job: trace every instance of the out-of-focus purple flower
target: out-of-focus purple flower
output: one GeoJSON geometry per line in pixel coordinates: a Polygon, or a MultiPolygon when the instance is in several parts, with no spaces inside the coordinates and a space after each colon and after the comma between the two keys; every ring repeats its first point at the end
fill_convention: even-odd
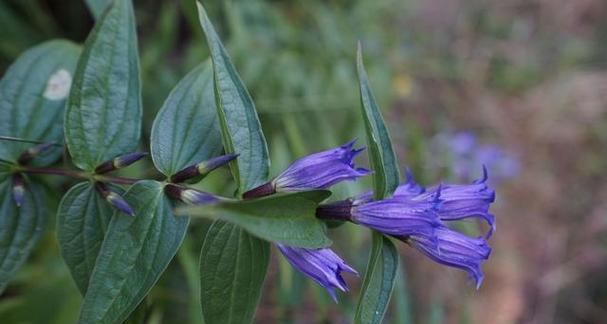
{"type": "Polygon", "coordinates": [[[47,152],[52,147],[58,145],[54,143],[41,143],[43,144],[38,144],[32,147],[31,147],[21,154],[18,159],[18,163],[24,165],[28,163],[35,158],[47,152]]]}
{"type": "Polygon", "coordinates": [[[21,207],[23,204],[25,200],[25,186],[24,181],[22,175],[17,173],[12,176],[12,191],[13,199],[17,207],[21,207]]]}
{"type": "Polygon", "coordinates": [[[315,281],[320,285],[326,289],[336,303],[337,299],[335,287],[345,292],[349,290],[341,274],[342,271],[358,275],[357,271],[350,266],[329,248],[315,249],[309,249],[285,246],[286,245],[276,244],[278,248],[292,266],[315,281]]]}
{"type": "Polygon", "coordinates": [[[171,182],[175,183],[179,183],[194,178],[198,179],[204,177],[214,170],[228,163],[236,158],[239,154],[227,154],[216,157],[210,159],[194,165],[189,166],[185,168],[174,174],[171,178],[171,182]]]}
{"type": "Polygon", "coordinates": [[[441,192],[438,192],[433,195],[428,195],[418,198],[419,197],[408,198],[395,196],[391,198],[375,201],[368,202],[360,205],[353,206],[351,210],[351,221],[358,224],[374,229],[385,234],[398,236],[419,235],[431,235],[435,227],[441,225],[438,214],[441,202],[439,197],[441,192]]]}
{"type": "Polygon", "coordinates": [[[100,174],[107,173],[130,165],[138,161],[144,157],[147,156],[147,152],[132,152],[134,153],[129,153],[104,162],[97,166],[94,173],[100,174]]]}
{"type": "Polygon", "coordinates": [[[209,193],[172,184],[167,184],[164,189],[165,193],[170,197],[191,205],[201,205],[212,204],[220,202],[222,198],[209,193]]]}
{"type": "Polygon", "coordinates": [[[453,136],[450,142],[450,146],[454,153],[461,155],[466,154],[472,151],[476,145],[476,136],[472,132],[466,131],[462,131],[453,135],[453,136]]]}
{"type": "Polygon", "coordinates": [[[357,149],[353,148],[355,140],[336,148],[312,154],[299,159],[292,164],[272,181],[251,190],[243,195],[246,198],[260,197],[278,192],[293,192],[327,188],[339,182],[346,180],[352,180],[370,174],[369,170],[355,166],[353,160],[365,148],[357,149]]]}
{"type": "Polygon", "coordinates": [[[491,249],[484,238],[472,238],[443,226],[435,229],[433,236],[419,235],[412,235],[407,238],[401,238],[406,242],[410,244],[417,249],[436,262],[452,267],[458,268],[467,271],[471,278],[475,280],[477,290],[480,286],[484,277],[481,267],[482,262],[488,259],[491,252],[491,249]]]}

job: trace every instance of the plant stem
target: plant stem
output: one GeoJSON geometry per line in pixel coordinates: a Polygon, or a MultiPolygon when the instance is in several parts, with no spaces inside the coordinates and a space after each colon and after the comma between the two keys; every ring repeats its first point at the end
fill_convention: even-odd
{"type": "Polygon", "coordinates": [[[142,179],[122,177],[103,175],[91,174],[84,172],[75,170],[55,168],[42,168],[22,167],[17,170],[22,172],[34,174],[56,175],[82,179],[92,179],[96,181],[106,182],[110,182],[118,184],[133,184],[142,179]]]}

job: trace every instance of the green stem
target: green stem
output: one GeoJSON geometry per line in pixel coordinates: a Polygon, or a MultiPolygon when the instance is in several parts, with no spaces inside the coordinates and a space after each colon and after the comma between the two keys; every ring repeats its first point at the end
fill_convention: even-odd
{"type": "Polygon", "coordinates": [[[16,170],[32,174],[37,174],[54,175],[65,176],[74,178],[91,180],[92,179],[96,181],[107,182],[129,185],[141,180],[136,178],[119,177],[115,176],[91,174],[84,172],[75,170],[55,168],[42,168],[22,167],[16,170]]]}

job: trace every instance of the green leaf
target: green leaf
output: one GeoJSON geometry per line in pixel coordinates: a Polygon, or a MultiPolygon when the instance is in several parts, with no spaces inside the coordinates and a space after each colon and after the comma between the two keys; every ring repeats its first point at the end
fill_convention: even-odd
{"type": "Polygon", "coordinates": [[[125,320],[149,292],[176,253],[185,235],[189,221],[188,217],[175,217],[172,213],[171,202],[164,196],[162,184],[151,180],[144,180],[133,185],[127,192],[124,197],[135,211],[135,216],[131,217],[117,213],[113,215],[91,276],[80,314],[80,323],[119,323],[125,320]]]}
{"type": "Polygon", "coordinates": [[[200,264],[202,313],[206,324],[245,324],[251,322],[261,295],[261,290],[267,270],[270,252],[268,243],[250,235],[240,227],[227,223],[217,221],[209,228],[201,251],[200,264]]]}
{"type": "Polygon", "coordinates": [[[12,199],[12,185],[11,181],[6,181],[0,184],[0,294],[4,290],[9,282],[28,257],[32,249],[39,239],[42,233],[48,214],[44,199],[42,188],[38,184],[28,181],[25,182],[25,201],[19,209],[12,199]]]}
{"type": "Polygon", "coordinates": [[[381,323],[391,296],[398,267],[398,254],[396,249],[391,240],[374,231],[372,249],[369,261],[363,282],[355,316],[354,323],[381,323]]]}
{"type": "Polygon", "coordinates": [[[91,171],[102,162],[123,154],[134,151],[137,147],[140,135],[142,109],[140,103],[141,91],[139,75],[139,64],[134,14],[131,0],[116,0],[97,22],[87,39],[75,73],[73,86],[69,97],[65,121],[65,132],[67,145],[74,162],[79,168],[91,171]]]}
{"type": "MultiPolygon", "coordinates": [[[[114,210],[96,191],[92,183],[84,182],[75,185],[65,194],[59,206],[57,214],[57,237],[62,255],[80,292],[85,295],[92,272],[107,229],[114,210]]],[[[122,194],[122,190],[117,187],[112,187],[113,191],[122,194]]]]}
{"type": "MultiPolygon", "coordinates": [[[[8,136],[38,141],[62,143],[63,131],[62,124],[65,105],[71,84],[71,80],[80,52],[80,46],[65,40],[51,40],[36,46],[23,53],[10,67],[0,82],[0,136],[8,136]]],[[[2,141],[0,145],[0,158],[15,162],[21,153],[36,144],[2,141]]],[[[61,153],[61,147],[56,147],[36,161],[38,165],[49,164],[55,161],[61,153]]]]}
{"type": "Polygon", "coordinates": [[[218,113],[222,130],[224,146],[227,153],[236,153],[240,156],[232,162],[232,171],[236,180],[240,194],[267,181],[269,166],[268,149],[254,104],[243,82],[239,76],[207,15],[205,10],[201,4],[197,1],[200,22],[207,39],[213,65],[215,89],[218,113]]]}
{"type": "Polygon", "coordinates": [[[326,235],[326,225],[315,217],[315,211],[318,204],[330,195],[329,191],[320,190],[271,196],[253,200],[227,202],[211,206],[197,206],[184,208],[177,212],[193,216],[202,216],[229,222],[241,226],[255,236],[269,241],[282,243],[290,246],[310,248],[321,248],[331,245],[331,241],[326,235]]]}
{"type": "Polygon", "coordinates": [[[203,63],[183,78],[171,92],[155,118],[151,134],[151,154],[155,165],[165,176],[170,176],[186,167],[203,161],[220,154],[222,149],[221,134],[215,104],[212,70],[209,63],[203,63]]]}
{"type": "Polygon", "coordinates": [[[365,124],[366,136],[369,149],[370,164],[373,171],[373,176],[374,194],[376,199],[382,199],[391,195],[399,184],[400,178],[398,164],[392,146],[389,134],[379,108],[372,92],[364,66],[361,46],[359,42],[357,54],[357,67],[360,89],[360,95],[363,117],[365,124]]]}
{"type": "Polygon", "coordinates": [[[85,2],[90,11],[95,18],[96,19],[98,19],[102,14],[110,2],[114,1],[112,0],[85,0],[85,2]]]}

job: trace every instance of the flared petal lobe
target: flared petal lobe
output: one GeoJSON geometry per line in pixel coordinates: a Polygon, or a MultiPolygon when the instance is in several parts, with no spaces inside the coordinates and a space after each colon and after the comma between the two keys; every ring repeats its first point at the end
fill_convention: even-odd
{"type": "Polygon", "coordinates": [[[353,160],[364,149],[353,149],[354,140],[340,147],[308,155],[296,161],[272,181],[274,188],[276,192],[291,192],[318,189],[324,189],[344,180],[352,180],[370,174],[369,170],[356,167],[353,160]]]}
{"type": "Polygon", "coordinates": [[[342,271],[358,275],[358,273],[330,249],[326,248],[320,249],[310,249],[291,247],[279,244],[275,244],[278,248],[292,266],[313,280],[326,289],[333,299],[337,302],[335,287],[343,291],[348,291],[348,287],[341,274],[342,271]]]}
{"type": "Polygon", "coordinates": [[[485,238],[472,238],[443,226],[440,226],[434,232],[434,236],[429,237],[424,235],[413,235],[406,239],[407,242],[433,260],[441,264],[461,269],[467,271],[470,277],[475,281],[477,289],[480,287],[484,277],[481,267],[482,263],[489,258],[491,250],[485,238]]]}

